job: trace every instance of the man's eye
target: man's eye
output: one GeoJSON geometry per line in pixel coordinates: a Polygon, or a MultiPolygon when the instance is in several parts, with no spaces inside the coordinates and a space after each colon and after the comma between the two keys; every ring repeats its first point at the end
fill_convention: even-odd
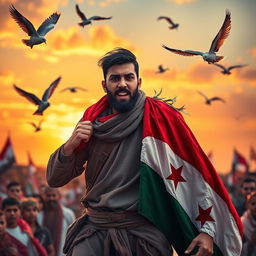
{"type": "Polygon", "coordinates": [[[131,80],[135,77],[132,75],[127,75],[126,78],[126,80],[130,81],[131,80]]]}
{"type": "Polygon", "coordinates": [[[112,81],[118,81],[119,80],[119,76],[113,76],[109,79],[112,81]]]}

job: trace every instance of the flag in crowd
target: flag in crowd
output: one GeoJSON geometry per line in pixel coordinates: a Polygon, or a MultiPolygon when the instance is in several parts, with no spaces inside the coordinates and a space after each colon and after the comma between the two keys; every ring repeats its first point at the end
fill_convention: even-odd
{"type": "Polygon", "coordinates": [[[14,163],[16,163],[16,161],[14,153],[13,148],[10,137],[8,136],[4,146],[1,152],[0,153],[0,174],[4,173],[5,172],[10,168],[11,168],[14,163]]]}
{"type": "Polygon", "coordinates": [[[27,153],[28,157],[28,180],[25,189],[26,194],[28,195],[32,195],[34,193],[38,193],[39,191],[39,186],[38,181],[35,175],[36,171],[36,168],[31,156],[29,152],[27,153]]]}
{"type": "Polygon", "coordinates": [[[245,176],[249,171],[249,165],[245,157],[239,152],[235,149],[234,148],[233,157],[231,171],[229,175],[228,182],[229,185],[233,185],[235,184],[245,176]]]}

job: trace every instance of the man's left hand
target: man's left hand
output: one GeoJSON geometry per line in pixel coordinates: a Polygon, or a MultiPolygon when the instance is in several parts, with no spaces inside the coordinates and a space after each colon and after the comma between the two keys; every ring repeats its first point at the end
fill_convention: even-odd
{"type": "Polygon", "coordinates": [[[185,252],[185,254],[189,254],[196,246],[198,246],[198,250],[196,254],[193,255],[196,256],[211,256],[213,253],[213,238],[209,235],[205,233],[200,233],[198,236],[193,239],[191,243],[188,247],[185,252]]]}

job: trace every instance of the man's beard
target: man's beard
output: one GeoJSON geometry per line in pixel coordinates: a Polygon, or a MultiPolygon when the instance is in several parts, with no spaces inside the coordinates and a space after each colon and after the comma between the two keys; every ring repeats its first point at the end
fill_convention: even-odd
{"type": "Polygon", "coordinates": [[[114,92],[114,94],[106,88],[107,92],[107,94],[110,104],[110,106],[118,112],[120,113],[124,113],[128,112],[133,109],[136,103],[139,96],[139,94],[138,85],[135,91],[134,92],[132,96],[131,93],[128,89],[122,88],[119,89],[114,92]],[[123,92],[124,92],[131,96],[129,100],[117,100],[116,98],[116,94],[123,92]]]}

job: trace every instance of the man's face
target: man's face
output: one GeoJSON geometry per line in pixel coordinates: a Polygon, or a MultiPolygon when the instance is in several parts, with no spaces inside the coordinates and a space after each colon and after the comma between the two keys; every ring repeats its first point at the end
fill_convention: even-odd
{"type": "Polygon", "coordinates": [[[34,223],[36,221],[38,213],[38,210],[37,206],[32,206],[32,205],[27,207],[22,211],[22,215],[25,220],[29,223],[34,223]]]}
{"type": "Polygon", "coordinates": [[[7,205],[4,210],[5,215],[7,224],[7,227],[15,227],[17,225],[17,221],[20,216],[20,212],[21,214],[19,207],[16,205],[7,205]]]}
{"type": "Polygon", "coordinates": [[[22,197],[22,193],[21,186],[19,185],[15,186],[11,186],[7,192],[8,196],[16,199],[19,201],[20,201],[22,197]]]}
{"type": "Polygon", "coordinates": [[[46,191],[45,194],[45,198],[46,206],[54,207],[55,206],[58,204],[58,201],[60,197],[58,191],[52,190],[48,191],[46,191]]]}
{"type": "Polygon", "coordinates": [[[5,233],[6,225],[6,221],[5,216],[0,216],[0,237],[5,233]]]}
{"type": "Polygon", "coordinates": [[[102,81],[103,88],[107,93],[111,104],[115,112],[127,112],[131,110],[134,106],[138,97],[138,90],[141,84],[141,79],[138,79],[135,71],[133,63],[125,63],[127,64],[115,65],[109,68],[106,76],[106,80],[102,81]]]}
{"type": "Polygon", "coordinates": [[[252,216],[256,219],[256,196],[254,195],[250,200],[248,204],[248,208],[250,211],[252,216]]]}
{"type": "Polygon", "coordinates": [[[244,197],[248,197],[246,196],[248,195],[252,192],[256,191],[256,183],[254,182],[244,182],[241,188],[241,192],[244,197]]]}

